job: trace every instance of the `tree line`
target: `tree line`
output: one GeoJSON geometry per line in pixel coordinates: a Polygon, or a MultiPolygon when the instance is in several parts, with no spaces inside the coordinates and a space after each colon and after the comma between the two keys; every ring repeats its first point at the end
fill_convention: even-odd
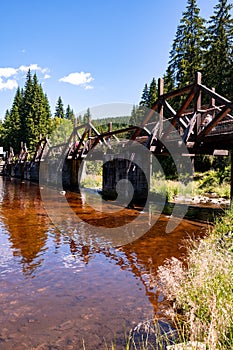
{"type": "MultiPolygon", "coordinates": [[[[219,0],[213,9],[213,13],[208,20],[200,16],[200,9],[197,4],[197,0],[187,0],[187,5],[177,28],[176,32],[169,55],[169,61],[165,72],[163,76],[164,82],[164,92],[168,92],[194,82],[196,71],[202,72],[202,83],[210,88],[215,88],[216,92],[231,100],[233,99],[233,20],[231,12],[233,5],[226,0],[219,0]]],[[[144,87],[139,105],[134,107],[132,111],[131,118],[131,124],[140,123],[143,113],[143,106],[150,108],[156,100],[158,96],[156,82],[154,77],[149,85],[147,82],[144,87]]],[[[175,105],[180,101],[175,98],[175,105]]]]}
{"type": "MultiPolygon", "coordinates": [[[[199,8],[196,0],[187,0],[187,5],[178,25],[169,55],[168,65],[163,76],[165,92],[182,87],[194,81],[196,71],[202,71],[203,83],[209,87],[214,87],[216,92],[232,100],[233,96],[233,20],[231,12],[233,6],[226,0],[219,0],[214,7],[212,16],[208,19],[201,17],[199,8]]],[[[4,120],[0,127],[0,135],[1,145],[6,151],[12,146],[15,152],[19,151],[21,142],[25,143],[29,150],[33,150],[40,136],[50,135],[65,119],[77,124],[85,123],[91,119],[90,109],[83,115],[76,117],[69,104],[65,110],[61,96],[58,97],[54,115],[52,116],[47,96],[38,81],[36,74],[32,75],[29,69],[24,88],[18,88],[15,95],[11,109],[6,111],[4,120]]],[[[133,125],[140,125],[144,115],[145,108],[151,108],[158,96],[156,79],[152,78],[151,82],[144,86],[139,104],[132,109],[131,116],[112,120],[104,118],[94,123],[100,128],[100,132],[108,131],[109,121],[113,122],[113,129],[133,125]]]]}

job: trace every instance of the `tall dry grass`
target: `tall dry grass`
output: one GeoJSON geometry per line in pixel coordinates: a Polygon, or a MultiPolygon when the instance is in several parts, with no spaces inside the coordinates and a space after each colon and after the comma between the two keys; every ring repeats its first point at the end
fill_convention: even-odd
{"type": "Polygon", "coordinates": [[[165,297],[170,303],[170,307],[166,312],[168,317],[173,321],[177,328],[179,335],[179,341],[193,341],[205,343],[208,349],[214,350],[219,349],[233,349],[233,209],[231,208],[222,219],[217,221],[215,227],[206,238],[199,241],[193,241],[189,244],[187,260],[185,266],[180,260],[173,258],[158,269],[158,283],[165,297]]]}

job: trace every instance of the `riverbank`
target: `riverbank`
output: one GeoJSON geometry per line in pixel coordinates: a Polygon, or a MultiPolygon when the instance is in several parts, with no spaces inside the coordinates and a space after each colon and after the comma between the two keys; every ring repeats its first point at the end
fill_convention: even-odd
{"type": "Polygon", "coordinates": [[[153,320],[143,322],[136,327],[130,335],[125,349],[131,349],[135,350],[142,349],[147,350],[151,349],[156,350],[163,348],[168,350],[228,350],[233,348],[233,295],[232,291],[233,281],[233,208],[230,208],[222,218],[217,219],[214,227],[210,229],[208,236],[197,240],[193,239],[185,242],[188,247],[188,252],[186,258],[182,260],[174,258],[168,259],[164,264],[159,267],[155,282],[159,292],[160,290],[167,301],[164,306],[163,314],[170,320],[172,326],[169,327],[168,322],[164,323],[160,320],[153,320]],[[140,341],[136,333],[142,329],[140,341]]]}
{"type": "MultiPolygon", "coordinates": [[[[217,220],[216,224],[207,237],[198,241],[190,241],[188,254],[185,262],[173,258],[169,260],[162,266],[158,270],[158,284],[169,303],[169,308],[165,311],[167,315],[174,323],[177,329],[179,342],[184,342],[184,349],[189,349],[188,344],[186,348],[185,345],[190,341],[200,345],[204,348],[213,350],[218,349],[225,350],[233,348],[233,295],[232,291],[233,279],[233,208],[230,208],[222,218],[217,220]]],[[[174,347],[174,349],[180,349],[180,347],[174,347]]],[[[195,347],[196,350],[201,347],[195,347]]]]}

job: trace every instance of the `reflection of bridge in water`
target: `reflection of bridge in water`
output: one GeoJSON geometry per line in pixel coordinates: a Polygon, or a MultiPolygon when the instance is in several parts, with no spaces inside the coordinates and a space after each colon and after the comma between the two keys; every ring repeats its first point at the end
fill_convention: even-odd
{"type": "MultiPolygon", "coordinates": [[[[125,145],[133,141],[144,145],[154,155],[173,155],[177,153],[183,156],[193,157],[198,154],[219,155],[226,155],[233,149],[233,116],[230,114],[233,108],[233,103],[209,88],[201,84],[201,74],[197,73],[194,83],[173,91],[164,94],[163,80],[159,78],[158,87],[158,98],[150,110],[144,109],[144,118],[140,126],[132,126],[122,129],[112,130],[110,125],[109,131],[100,133],[91,122],[75,127],[67,142],[62,143],[51,147],[48,140],[44,139],[39,142],[34,156],[30,163],[26,161],[26,150],[22,149],[18,160],[15,165],[10,167],[11,159],[8,160],[8,167],[5,167],[5,174],[10,174],[33,180],[38,180],[39,168],[40,163],[46,165],[47,182],[56,183],[56,173],[63,168],[64,185],[78,189],[79,182],[78,173],[82,160],[86,159],[92,150],[95,159],[108,160],[112,158],[108,155],[114,154],[114,144],[125,145]],[[186,155],[182,150],[181,145],[186,151],[186,155]],[[121,141],[117,138],[121,134],[121,141]]],[[[115,186],[116,176],[109,180],[109,170],[103,173],[103,186],[115,186]]],[[[110,173],[115,175],[119,170],[119,164],[111,162],[110,173]]],[[[143,187],[143,180],[134,179],[137,188],[143,187]]],[[[124,178],[126,172],[121,169],[118,179],[124,178]]],[[[129,165],[126,160],[124,165],[120,167],[127,169],[129,165]]],[[[142,176],[136,172],[131,178],[142,176]]],[[[231,187],[233,190],[233,164],[232,167],[232,182],[231,187]]]]}

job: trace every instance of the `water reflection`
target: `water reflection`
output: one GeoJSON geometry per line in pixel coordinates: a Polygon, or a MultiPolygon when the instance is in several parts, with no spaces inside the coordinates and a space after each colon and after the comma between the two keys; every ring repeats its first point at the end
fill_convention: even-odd
{"type": "MultiPolygon", "coordinates": [[[[0,295],[1,299],[0,322],[4,327],[0,332],[0,350],[13,350],[35,349],[46,350],[54,348],[59,350],[74,349],[82,349],[82,340],[85,339],[86,349],[104,349],[104,337],[109,345],[113,338],[121,350],[125,332],[139,322],[159,314],[162,297],[156,290],[154,283],[157,268],[167,257],[185,254],[183,239],[193,234],[198,235],[203,234],[203,226],[184,220],[178,228],[168,235],[164,232],[168,219],[162,214],[155,227],[148,224],[149,230],[145,235],[126,245],[115,248],[98,240],[98,235],[94,234],[98,227],[93,224],[93,232],[86,232],[82,224],[75,228],[70,220],[61,232],[55,228],[46,213],[41,200],[38,186],[16,180],[11,181],[0,178],[0,197],[2,201],[0,209],[1,224],[0,229],[0,295]]],[[[137,214],[136,210],[128,210],[126,217],[124,212],[112,216],[98,216],[76,195],[68,194],[69,204],[75,212],[82,212],[83,216],[94,224],[109,225],[130,220],[137,214]]],[[[56,210],[60,205],[50,197],[51,204],[56,210]]]]}
{"type": "Polygon", "coordinates": [[[11,248],[14,256],[20,258],[20,262],[22,266],[23,271],[26,275],[30,275],[40,266],[43,261],[43,252],[46,248],[47,232],[49,220],[43,208],[39,193],[38,186],[18,182],[15,186],[15,181],[11,182],[7,180],[7,186],[5,186],[5,181],[0,177],[2,203],[0,211],[1,220],[9,234],[9,240],[11,244],[11,248]]]}

